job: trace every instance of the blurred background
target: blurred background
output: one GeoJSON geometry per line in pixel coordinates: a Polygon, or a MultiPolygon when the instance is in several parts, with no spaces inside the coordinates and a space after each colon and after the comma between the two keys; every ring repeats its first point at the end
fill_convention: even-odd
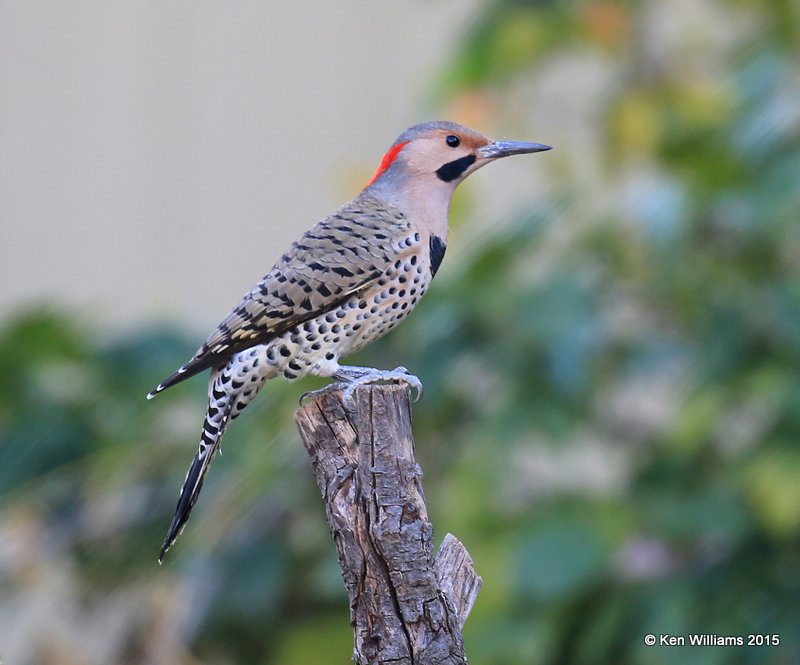
{"type": "Polygon", "coordinates": [[[230,430],[190,523],[161,568],[155,559],[199,435],[206,385],[199,377],[148,403],[143,394],[184,360],[298,234],[358,191],[398,133],[420,120],[446,117],[491,135],[551,143],[552,153],[503,161],[470,178],[455,195],[448,255],[429,295],[405,324],[355,359],[382,367],[408,366],[427,387],[414,412],[418,455],[437,539],[450,530],[466,544],[485,583],[464,633],[470,662],[496,665],[798,663],[800,654],[800,6],[792,0],[534,0],[341,3],[57,3],[0,1],[0,604],[0,658],[9,665],[173,664],[186,665],[349,663],[352,641],[344,589],[310,467],[291,420],[300,393],[323,383],[271,384],[230,430]],[[781,635],[779,647],[646,647],[644,634],[781,635]]]}

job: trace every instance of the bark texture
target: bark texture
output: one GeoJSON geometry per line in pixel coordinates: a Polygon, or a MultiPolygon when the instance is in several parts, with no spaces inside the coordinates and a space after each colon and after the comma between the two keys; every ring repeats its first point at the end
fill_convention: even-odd
{"type": "Polygon", "coordinates": [[[328,523],[335,543],[350,603],[350,619],[355,638],[353,659],[360,665],[390,663],[394,665],[453,665],[466,663],[461,630],[482,583],[464,546],[453,535],[447,534],[437,555],[433,554],[433,528],[428,519],[421,481],[422,472],[415,459],[411,425],[410,392],[400,385],[372,385],[358,388],[355,394],[356,413],[348,413],[338,392],[326,394],[300,408],[294,417],[309,455],[326,508],[328,523]]]}

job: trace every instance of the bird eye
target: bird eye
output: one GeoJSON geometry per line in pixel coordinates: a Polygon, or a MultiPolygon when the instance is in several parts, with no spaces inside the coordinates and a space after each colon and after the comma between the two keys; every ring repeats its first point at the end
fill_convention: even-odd
{"type": "Polygon", "coordinates": [[[455,135],[448,135],[445,140],[448,146],[452,148],[457,148],[460,144],[460,138],[455,135]]]}

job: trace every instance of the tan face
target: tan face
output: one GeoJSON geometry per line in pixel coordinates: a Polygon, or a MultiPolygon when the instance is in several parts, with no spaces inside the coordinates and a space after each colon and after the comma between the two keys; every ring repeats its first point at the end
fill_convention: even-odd
{"type": "Polygon", "coordinates": [[[506,156],[548,150],[548,146],[532,143],[491,140],[475,131],[452,122],[436,121],[413,126],[404,132],[387,151],[367,188],[371,194],[397,207],[412,218],[422,228],[427,228],[432,235],[444,240],[447,234],[447,223],[450,201],[455,188],[463,179],[489,162],[506,156]]]}
{"type": "Polygon", "coordinates": [[[404,132],[385,154],[368,187],[388,201],[399,203],[415,198],[437,196],[447,203],[454,189],[464,178],[484,165],[499,158],[511,155],[548,150],[549,146],[532,143],[501,141],[493,141],[473,130],[455,123],[439,121],[417,125],[404,132]]]}
{"type": "Polygon", "coordinates": [[[414,139],[401,152],[409,173],[416,178],[426,179],[432,176],[441,181],[455,184],[491,160],[480,156],[478,150],[492,143],[489,139],[476,132],[465,128],[461,131],[449,131],[442,129],[432,130],[428,135],[414,139]]]}

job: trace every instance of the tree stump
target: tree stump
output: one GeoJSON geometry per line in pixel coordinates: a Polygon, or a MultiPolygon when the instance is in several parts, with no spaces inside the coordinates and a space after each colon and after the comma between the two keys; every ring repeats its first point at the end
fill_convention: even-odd
{"type": "Polygon", "coordinates": [[[347,413],[340,392],[330,392],[299,408],[294,417],[310,459],[325,504],[328,524],[335,543],[350,603],[350,619],[355,638],[353,659],[360,665],[390,663],[394,665],[466,664],[461,631],[482,583],[463,544],[448,533],[437,554],[433,555],[433,528],[428,518],[421,482],[422,471],[414,457],[409,389],[399,385],[372,385],[360,387],[355,392],[356,413],[347,413]]]}

